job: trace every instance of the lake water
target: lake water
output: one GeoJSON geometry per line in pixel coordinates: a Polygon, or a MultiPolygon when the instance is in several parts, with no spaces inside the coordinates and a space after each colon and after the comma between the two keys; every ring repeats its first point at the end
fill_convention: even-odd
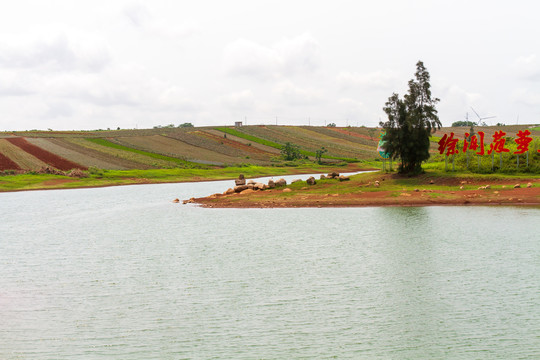
{"type": "Polygon", "coordinates": [[[540,351],[540,209],[520,207],[450,207],[291,209],[207,209],[170,202],[175,198],[185,199],[224,191],[232,181],[188,184],[144,185],[94,189],[0,193],[0,359],[444,359],[539,359],[540,351]]]}

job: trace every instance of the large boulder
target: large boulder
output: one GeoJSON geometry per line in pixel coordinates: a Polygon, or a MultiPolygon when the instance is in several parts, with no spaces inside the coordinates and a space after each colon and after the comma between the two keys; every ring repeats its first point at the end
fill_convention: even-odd
{"type": "Polygon", "coordinates": [[[234,188],[234,192],[239,193],[249,188],[248,187],[247,185],[238,185],[240,186],[235,186],[234,188]]]}
{"type": "Polygon", "coordinates": [[[348,181],[351,179],[347,176],[341,175],[339,177],[339,181],[348,181]]]}
{"type": "Polygon", "coordinates": [[[336,172],[331,172],[333,173],[329,173],[327,176],[327,178],[329,178],[333,179],[338,178],[340,174],[336,172]]]}
{"type": "Polygon", "coordinates": [[[271,189],[275,188],[276,184],[275,183],[271,178],[268,182],[268,188],[271,189]]]}
{"type": "Polygon", "coordinates": [[[246,184],[245,178],[243,174],[240,174],[238,178],[238,179],[235,180],[235,185],[237,186],[241,186],[246,184]]]}
{"type": "Polygon", "coordinates": [[[267,185],[262,183],[256,183],[253,185],[253,189],[256,190],[265,190],[267,187],[267,185]]]}
{"type": "Polygon", "coordinates": [[[322,175],[321,173],[320,178],[322,180],[326,179],[326,177],[323,173],[322,175]]]}
{"type": "Polygon", "coordinates": [[[310,177],[306,180],[306,183],[309,185],[315,185],[316,183],[316,181],[314,177],[312,176],[310,177]]]}
{"type": "Polygon", "coordinates": [[[277,186],[283,186],[287,185],[287,183],[285,179],[282,178],[278,180],[275,182],[276,187],[277,186]]]}
{"type": "Polygon", "coordinates": [[[291,184],[303,181],[300,179],[295,179],[291,181],[291,184]]]}

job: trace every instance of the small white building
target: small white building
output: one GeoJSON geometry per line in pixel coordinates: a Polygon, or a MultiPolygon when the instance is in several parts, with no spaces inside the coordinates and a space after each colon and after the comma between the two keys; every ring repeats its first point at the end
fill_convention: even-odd
{"type": "Polygon", "coordinates": [[[242,126],[242,122],[240,121],[236,121],[235,123],[235,127],[241,127],[242,126]]]}

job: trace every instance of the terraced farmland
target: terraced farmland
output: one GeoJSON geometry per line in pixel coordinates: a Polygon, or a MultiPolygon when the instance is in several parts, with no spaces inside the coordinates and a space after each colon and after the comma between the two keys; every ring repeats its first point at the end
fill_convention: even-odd
{"type": "Polygon", "coordinates": [[[198,147],[178,140],[174,138],[160,135],[154,135],[150,136],[143,136],[123,137],[115,138],[115,141],[123,145],[134,148],[161,154],[191,162],[203,164],[210,164],[217,165],[232,164],[236,163],[238,159],[221,153],[212,151],[202,147],[198,147]]]}
{"type": "Polygon", "coordinates": [[[8,163],[5,163],[5,167],[1,170],[28,170],[33,171],[38,170],[44,167],[48,166],[48,164],[39,159],[23,150],[10,142],[9,139],[0,139],[0,152],[5,157],[10,160],[12,164],[16,164],[16,167],[14,168],[7,167],[8,163]]]}
{"type": "Polygon", "coordinates": [[[95,151],[76,145],[65,138],[27,138],[27,141],[52,153],[54,153],[66,159],[82,165],[87,168],[92,167],[106,169],[123,170],[135,167],[136,163],[123,164],[120,160],[109,158],[104,158],[102,153],[95,151]]]}
{"type": "Polygon", "coordinates": [[[341,136],[333,136],[312,130],[311,127],[273,126],[252,126],[250,127],[242,127],[237,129],[243,133],[266,140],[273,143],[282,144],[289,142],[298,145],[302,149],[313,153],[318,150],[323,146],[328,150],[327,156],[363,159],[374,158],[376,155],[375,149],[371,146],[362,144],[342,138],[341,136]]]}
{"type": "Polygon", "coordinates": [[[17,146],[22,150],[32,155],[45,163],[50,164],[55,168],[61,170],[69,170],[77,168],[82,169],[87,169],[81,165],[65,159],[58,155],[52,153],[30,143],[24,138],[17,137],[7,139],[7,141],[17,146]]]}
{"type": "MultiPolygon", "coordinates": [[[[228,166],[244,164],[265,165],[278,165],[283,162],[280,156],[281,147],[288,142],[299,146],[302,152],[313,160],[316,151],[323,147],[329,151],[323,155],[326,162],[348,159],[369,160],[379,158],[376,149],[378,143],[380,130],[375,128],[356,127],[338,128],[299,126],[268,126],[177,128],[169,128],[130,130],[56,132],[52,131],[32,131],[0,133],[0,171],[8,170],[35,171],[48,166],[63,170],[74,168],[86,169],[90,167],[115,170],[173,168],[204,168],[216,166],[228,166]]],[[[529,129],[535,138],[540,137],[540,128],[526,125],[500,127],[478,127],[474,131],[484,131],[489,140],[496,130],[504,130],[512,139],[519,130],[529,129]]],[[[469,131],[468,127],[443,128],[433,135],[431,153],[437,153],[437,141],[443,134],[453,132],[460,140],[469,131]]]]}

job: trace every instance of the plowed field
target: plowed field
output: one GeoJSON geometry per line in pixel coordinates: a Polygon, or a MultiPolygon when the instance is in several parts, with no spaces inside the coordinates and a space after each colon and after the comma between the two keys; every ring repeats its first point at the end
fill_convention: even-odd
{"type": "Polygon", "coordinates": [[[264,150],[252,145],[252,143],[247,143],[239,142],[235,140],[228,137],[221,136],[216,134],[204,131],[204,132],[201,131],[199,135],[217,144],[223,145],[222,148],[235,156],[246,156],[246,154],[254,159],[266,160],[267,162],[273,154],[273,153],[264,150]]]}
{"type": "Polygon", "coordinates": [[[104,154],[93,153],[88,149],[76,146],[73,144],[63,139],[55,138],[51,139],[41,138],[28,138],[27,141],[41,148],[68,160],[86,167],[94,167],[104,169],[110,169],[121,170],[130,168],[115,163],[115,159],[111,157],[110,162],[99,158],[105,158],[104,154]]]}
{"type": "MultiPolygon", "coordinates": [[[[199,130],[176,132],[172,133],[166,136],[172,138],[200,149],[204,149],[216,154],[228,156],[230,159],[222,161],[222,163],[236,164],[244,162],[245,156],[251,156],[250,153],[246,153],[240,150],[239,146],[233,146],[232,143],[227,143],[226,139],[223,137],[223,133],[217,136],[207,136],[206,130],[199,130]]],[[[257,164],[257,161],[253,162],[257,164]]]]}
{"type": "Polygon", "coordinates": [[[212,151],[205,148],[192,145],[172,138],[159,135],[152,136],[130,137],[117,138],[123,145],[130,146],[134,148],[149,151],[146,149],[151,149],[157,153],[179,158],[183,158],[189,161],[198,163],[222,165],[223,164],[234,164],[239,162],[237,158],[225,155],[218,152],[212,151]]]}
{"type": "Polygon", "coordinates": [[[65,171],[77,168],[85,170],[88,168],[81,165],[70,161],[54,154],[30,143],[24,138],[10,138],[6,140],[22,149],[23,150],[57,169],[65,171]]]}
{"type": "MultiPolygon", "coordinates": [[[[247,145],[250,144],[251,147],[255,147],[267,153],[269,153],[273,155],[278,155],[280,154],[280,150],[270,146],[265,145],[245,139],[238,137],[233,135],[227,134],[227,139],[240,143],[247,145]]],[[[213,129],[208,129],[210,130],[205,130],[205,132],[215,135],[220,138],[223,138],[224,133],[221,131],[213,129]]]]}
{"type": "Polygon", "coordinates": [[[298,127],[286,126],[255,126],[251,127],[242,127],[239,130],[248,134],[259,137],[263,139],[282,144],[289,142],[298,145],[302,149],[314,152],[324,146],[328,151],[328,155],[362,159],[375,157],[375,153],[373,147],[359,144],[346,140],[298,127]]]}
{"type": "Polygon", "coordinates": [[[7,157],[1,153],[0,154],[0,171],[5,170],[20,170],[20,168],[16,163],[12,161],[7,157]]]}
{"type": "Polygon", "coordinates": [[[47,166],[47,163],[42,161],[18,147],[14,145],[6,139],[0,139],[0,152],[4,154],[8,158],[15,163],[18,167],[23,170],[30,170],[35,171],[47,166]]]}

